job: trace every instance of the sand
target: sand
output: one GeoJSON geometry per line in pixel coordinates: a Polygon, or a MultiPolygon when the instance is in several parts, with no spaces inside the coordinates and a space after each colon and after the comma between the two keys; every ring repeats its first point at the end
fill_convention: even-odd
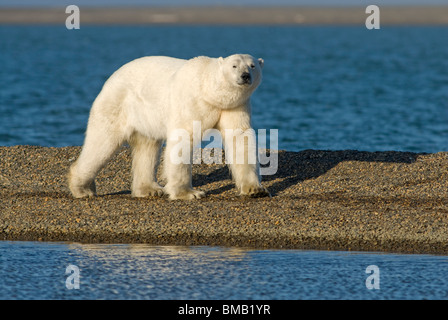
{"type": "MultiPolygon", "coordinates": [[[[121,24],[170,25],[174,24],[225,25],[229,24],[238,25],[336,25],[344,24],[358,25],[364,28],[366,19],[369,15],[365,11],[368,4],[357,7],[245,7],[149,7],[134,8],[130,7],[114,8],[97,8],[80,6],[80,27],[87,25],[121,24]]],[[[394,25],[441,25],[448,24],[448,6],[419,6],[407,7],[379,6],[381,26],[394,25]]],[[[55,8],[0,8],[0,24],[55,24],[65,28],[65,22],[70,14],[65,13],[65,7],[55,8]]]]}
{"type": "Polygon", "coordinates": [[[279,151],[279,168],[277,174],[264,177],[263,184],[272,194],[271,198],[250,198],[238,196],[225,165],[193,165],[193,183],[195,187],[207,192],[207,198],[190,201],[171,201],[165,198],[133,199],[130,194],[130,149],[123,146],[96,179],[98,196],[86,199],[73,199],[66,185],[66,172],[80,152],[80,147],[51,148],[31,146],[0,147],[0,240],[66,241],[92,243],[145,243],[157,245],[208,245],[265,248],[371,251],[448,254],[448,153],[424,154],[392,152],[327,151],[309,150],[298,152],[279,151]]]}

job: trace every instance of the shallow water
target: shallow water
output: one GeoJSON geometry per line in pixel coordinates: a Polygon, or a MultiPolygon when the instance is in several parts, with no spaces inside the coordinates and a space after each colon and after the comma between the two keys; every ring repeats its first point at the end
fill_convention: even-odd
{"type": "Polygon", "coordinates": [[[264,81],[253,97],[254,128],[279,129],[279,149],[298,151],[306,149],[383,151],[387,150],[425,152],[448,151],[448,46],[444,45],[448,36],[448,27],[394,27],[386,26],[379,30],[368,30],[363,26],[294,27],[180,26],[114,26],[94,27],[84,26],[79,30],[69,30],[62,26],[0,26],[0,60],[3,64],[0,73],[0,145],[26,144],[48,146],[82,145],[91,104],[107,78],[124,63],[144,55],[164,55],[186,58],[202,55],[217,57],[242,52],[265,58],[264,81]]]}
{"type": "Polygon", "coordinates": [[[251,250],[238,248],[129,245],[122,244],[112,245],[0,241],[0,299],[224,299],[403,299],[448,299],[448,256],[386,254],[374,253],[285,250],[251,250]],[[77,266],[79,273],[79,289],[67,289],[74,284],[74,270],[65,271],[69,265],[77,266]],[[378,266],[378,273],[366,272],[367,266],[378,266]],[[367,289],[366,280],[370,285],[379,284],[379,289],[367,289]],[[378,275],[375,279],[368,277],[378,275]]]}

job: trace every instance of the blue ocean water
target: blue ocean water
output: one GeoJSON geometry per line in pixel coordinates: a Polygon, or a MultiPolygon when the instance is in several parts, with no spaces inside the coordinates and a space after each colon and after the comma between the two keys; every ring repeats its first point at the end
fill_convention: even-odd
{"type": "Polygon", "coordinates": [[[285,250],[252,250],[239,248],[130,245],[114,245],[20,242],[0,241],[1,262],[0,267],[0,299],[198,299],[224,300],[269,299],[358,299],[448,299],[448,256],[383,254],[375,253],[285,250]],[[374,273],[368,270],[369,265],[378,267],[374,273]],[[79,280],[75,287],[75,276],[79,280]]]}
{"type": "Polygon", "coordinates": [[[249,53],[265,60],[264,81],[253,97],[253,122],[255,128],[279,129],[279,149],[297,151],[306,149],[383,151],[387,150],[425,152],[448,151],[448,45],[448,27],[385,26],[379,30],[367,30],[364,26],[254,27],[222,26],[83,26],[78,30],[69,30],[62,26],[0,26],[0,59],[2,66],[0,73],[0,145],[26,144],[48,146],[82,145],[90,107],[106,79],[120,66],[138,57],[149,55],[164,55],[186,58],[202,55],[217,57],[238,53],[249,53]]]}

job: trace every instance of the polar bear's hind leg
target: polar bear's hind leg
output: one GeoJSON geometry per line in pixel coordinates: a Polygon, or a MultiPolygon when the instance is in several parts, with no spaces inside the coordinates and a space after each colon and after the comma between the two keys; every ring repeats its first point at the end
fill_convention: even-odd
{"type": "Polygon", "coordinates": [[[138,133],[134,133],[129,140],[132,150],[132,196],[135,197],[162,196],[164,192],[162,187],[156,182],[156,175],[162,141],[148,138],[138,133]]]}
{"type": "Polygon", "coordinates": [[[122,143],[123,143],[123,139],[119,138],[101,126],[96,126],[87,131],[85,141],[80,156],[70,168],[68,176],[70,190],[75,198],[90,197],[96,195],[96,189],[94,180],[99,171],[100,171],[122,143]]]}

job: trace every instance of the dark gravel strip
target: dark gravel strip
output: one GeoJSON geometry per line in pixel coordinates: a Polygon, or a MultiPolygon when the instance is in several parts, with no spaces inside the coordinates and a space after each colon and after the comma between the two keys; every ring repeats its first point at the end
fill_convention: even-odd
{"type": "Polygon", "coordinates": [[[130,151],[124,146],[97,177],[98,197],[87,199],[73,199],[68,191],[65,176],[69,166],[79,154],[80,147],[52,148],[28,146],[0,147],[0,239],[8,240],[68,241],[98,243],[146,243],[162,245],[214,245],[262,248],[280,248],[377,251],[448,254],[448,153],[424,154],[397,152],[323,151],[279,152],[279,168],[276,175],[264,177],[263,183],[272,193],[272,198],[251,199],[238,197],[225,165],[193,165],[193,180],[195,187],[207,192],[206,199],[187,201],[170,201],[165,198],[134,199],[130,194],[130,151]]]}

